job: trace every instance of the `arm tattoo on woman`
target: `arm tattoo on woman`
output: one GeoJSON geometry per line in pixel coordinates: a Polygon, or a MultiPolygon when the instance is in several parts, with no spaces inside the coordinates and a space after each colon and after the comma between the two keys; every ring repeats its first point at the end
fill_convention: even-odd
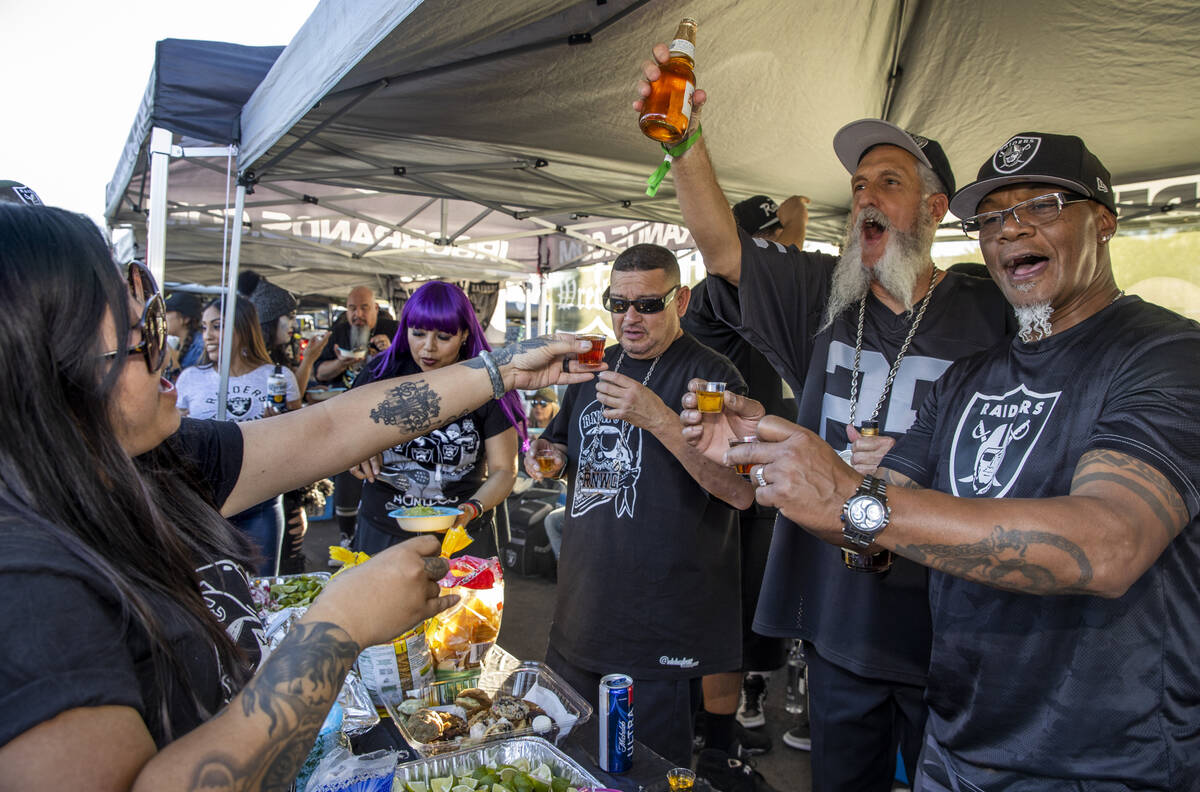
{"type": "Polygon", "coordinates": [[[438,424],[442,397],[423,380],[413,382],[403,382],[389,389],[384,399],[370,411],[370,417],[375,423],[391,426],[400,426],[408,431],[421,434],[438,424]]]}
{"type": "MultiPolygon", "coordinates": [[[[330,623],[294,624],[290,634],[241,692],[241,714],[246,717],[267,716],[270,740],[256,757],[239,757],[224,753],[215,753],[203,758],[197,766],[191,787],[195,790],[236,789],[288,790],[313,744],[314,739],[341,687],[344,677],[360,650],[339,626],[330,623]]],[[[228,707],[216,717],[231,717],[228,707]]]]}
{"type": "Polygon", "coordinates": [[[1072,494],[1087,495],[1089,484],[1104,483],[1118,485],[1148,507],[1165,533],[1168,542],[1174,539],[1188,523],[1189,515],[1181,497],[1175,489],[1158,470],[1140,460],[1119,452],[1105,449],[1088,451],[1080,460],[1071,486],[1072,494]]]}
{"type": "Polygon", "coordinates": [[[960,577],[1019,592],[1042,594],[1055,593],[1086,593],[1086,587],[1093,577],[1092,565],[1081,547],[1061,536],[1049,532],[1010,529],[997,524],[988,538],[969,544],[933,544],[898,546],[895,551],[920,563],[960,577]],[[1043,550],[1048,546],[1072,557],[1080,573],[1075,581],[1059,581],[1048,567],[1033,562],[1026,555],[1032,550],[1043,550]]]}

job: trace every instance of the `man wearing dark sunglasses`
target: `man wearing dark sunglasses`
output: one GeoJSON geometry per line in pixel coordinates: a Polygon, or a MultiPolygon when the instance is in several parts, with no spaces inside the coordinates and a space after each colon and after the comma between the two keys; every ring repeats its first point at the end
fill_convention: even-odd
{"type": "Polygon", "coordinates": [[[693,377],[725,382],[737,392],[745,389],[732,363],[684,333],[679,324],[691,294],[681,283],[675,254],[659,245],[637,245],[623,252],[614,263],[609,287],[603,297],[618,343],[605,351],[606,371],[586,387],[568,387],[558,415],[526,453],[526,470],[535,479],[543,478],[535,461],[539,451],[553,451],[569,481],[559,565],[557,599],[546,662],[587,698],[594,696],[601,676],[619,668],[633,675],[638,693],[638,738],[680,766],[690,763],[692,740],[691,703],[705,674],[735,670],[740,666],[737,510],[750,505],[753,489],[729,468],[707,459],[683,442],[675,406],[693,377]]]}

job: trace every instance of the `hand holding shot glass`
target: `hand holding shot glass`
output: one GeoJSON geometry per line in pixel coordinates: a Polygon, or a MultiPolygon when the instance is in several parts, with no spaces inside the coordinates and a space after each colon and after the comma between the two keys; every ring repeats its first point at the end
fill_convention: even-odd
{"type": "Polygon", "coordinates": [[[551,478],[555,478],[560,475],[563,463],[560,453],[555,448],[539,448],[534,455],[538,470],[544,477],[551,478]]]}
{"type": "Polygon", "coordinates": [[[606,344],[607,338],[604,334],[585,333],[576,335],[576,340],[588,341],[591,345],[591,349],[585,352],[578,353],[577,358],[579,364],[586,366],[600,366],[603,360],[604,350],[606,344]]]}

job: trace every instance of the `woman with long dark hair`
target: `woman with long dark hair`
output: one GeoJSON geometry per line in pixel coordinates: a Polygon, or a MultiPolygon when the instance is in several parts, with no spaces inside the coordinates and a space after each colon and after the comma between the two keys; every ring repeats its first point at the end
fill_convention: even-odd
{"type": "Polygon", "coordinates": [[[386,641],[451,604],[433,583],[447,570],[429,536],[390,549],[335,579],[258,670],[260,626],[249,598],[244,566],[252,548],[221,516],[231,514],[424,433],[508,390],[590,379],[572,362],[566,374],[561,360],[582,346],[565,339],[534,339],[452,367],[362,388],[303,411],[241,424],[180,418],[173,386],[162,378],[166,333],[163,303],[144,269],[134,266],[124,278],[92,220],[56,208],[0,206],[0,543],[0,691],[0,785],[7,789],[175,790],[205,788],[237,790],[285,789],[294,778],[352,663],[363,647],[386,641]]]}
{"type": "MultiPolygon", "coordinates": [[[[258,420],[276,413],[270,404],[268,381],[275,369],[265,345],[258,316],[253,304],[245,297],[237,296],[226,402],[228,419],[237,422],[258,420]]],[[[205,307],[200,321],[205,349],[198,364],[183,371],[177,381],[177,404],[181,415],[201,419],[214,419],[217,414],[219,391],[219,367],[223,314],[223,299],[217,298],[205,307]]],[[[284,523],[282,497],[275,496],[231,517],[230,521],[245,532],[253,541],[262,559],[258,567],[259,574],[275,574],[284,523]]],[[[281,369],[286,382],[288,409],[298,409],[301,403],[298,386],[291,370],[281,369]]]]}
{"type": "MultiPolygon", "coordinates": [[[[397,445],[351,470],[364,479],[353,548],[372,554],[415,535],[402,530],[388,513],[397,508],[415,506],[452,506],[461,509],[456,524],[466,525],[474,537],[493,530],[492,510],[511,494],[517,473],[516,453],[528,436],[525,415],[519,394],[510,392],[430,433],[397,445]]],[[[389,348],[369,364],[355,381],[355,388],[371,382],[443,368],[491,349],[468,296],[455,284],[433,280],[417,289],[403,306],[398,328],[389,348]]]]}

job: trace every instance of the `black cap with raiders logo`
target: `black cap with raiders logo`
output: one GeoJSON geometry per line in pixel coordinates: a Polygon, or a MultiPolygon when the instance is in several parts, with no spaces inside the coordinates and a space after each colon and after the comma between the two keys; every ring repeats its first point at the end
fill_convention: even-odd
{"type": "Polygon", "coordinates": [[[954,175],[944,151],[937,141],[905,130],[894,124],[878,119],[863,119],[846,124],[835,134],[833,145],[839,159],[848,172],[854,174],[862,157],[873,147],[885,144],[899,147],[907,151],[932,170],[941,181],[948,195],[953,194],[956,186],[954,175]]]}
{"type": "Polygon", "coordinates": [[[1065,187],[1103,205],[1115,214],[1115,202],[1110,173],[1078,136],[1033,132],[1024,132],[1009,139],[981,166],[976,180],[954,195],[950,203],[950,209],[956,217],[963,218],[974,216],[981,201],[991,192],[1009,185],[1025,183],[1042,183],[1065,187]]]}
{"type": "Polygon", "coordinates": [[[35,206],[43,205],[38,195],[32,189],[17,181],[5,180],[0,180],[0,202],[4,202],[35,206]]]}
{"type": "Polygon", "coordinates": [[[748,234],[752,236],[774,228],[780,222],[777,216],[778,207],[774,200],[765,195],[757,195],[740,202],[733,206],[732,210],[737,225],[748,234]]]}

